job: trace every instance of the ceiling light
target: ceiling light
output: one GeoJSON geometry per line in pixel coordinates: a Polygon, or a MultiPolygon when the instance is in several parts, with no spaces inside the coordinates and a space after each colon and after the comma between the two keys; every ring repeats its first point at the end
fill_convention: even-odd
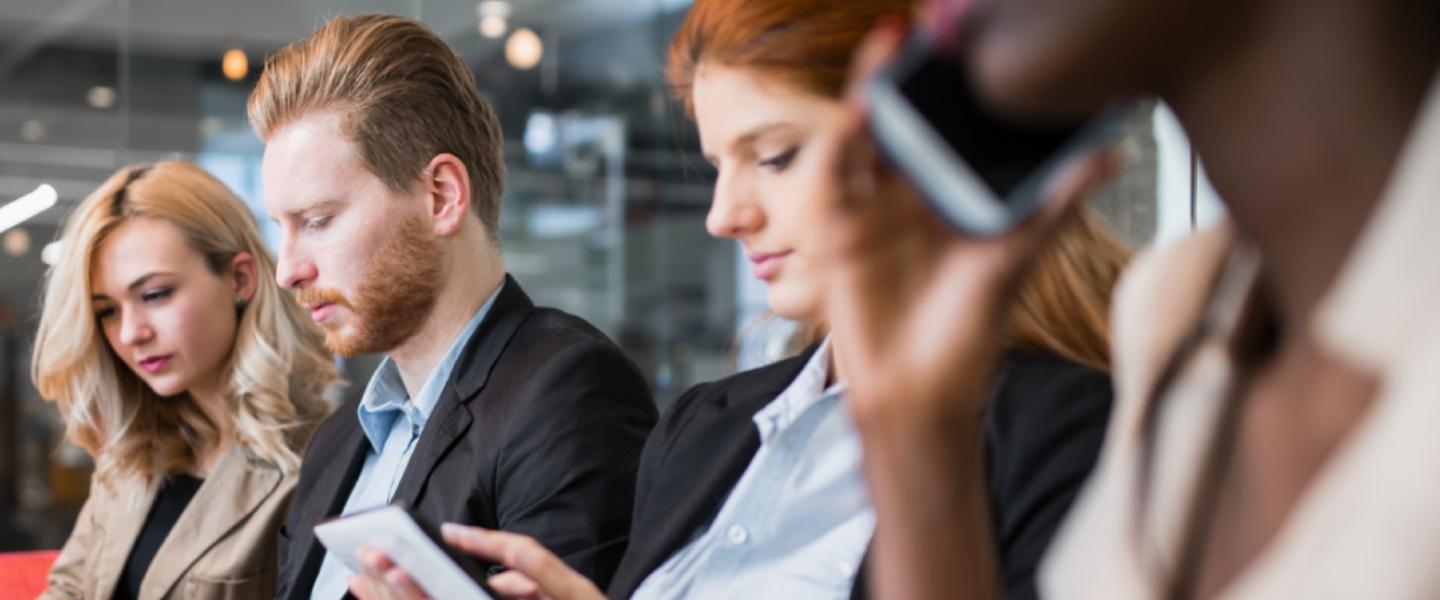
{"type": "Polygon", "coordinates": [[[506,43],[505,54],[508,62],[514,67],[521,70],[528,70],[534,68],[540,61],[543,55],[543,44],[539,36],[533,31],[527,28],[519,28],[510,35],[506,43]]]}
{"type": "Polygon", "coordinates": [[[3,232],[54,206],[59,198],[55,188],[48,184],[42,184],[33,191],[20,198],[0,207],[0,232],[3,232]]]}
{"type": "Polygon", "coordinates": [[[493,39],[502,37],[508,29],[508,23],[505,18],[493,16],[481,17],[479,24],[479,31],[483,36],[493,39]]]}
{"type": "Polygon", "coordinates": [[[249,66],[248,59],[243,51],[238,48],[232,48],[223,55],[222,62],[222,71],[225,77],[232,81],[239,81],[244,79],[248,73],[249,66]]]}
{"type": "Polygon", "coordinates": [[[116,94],[114,88],[104,85],[91,87],[86,96],[87,102],[93,107],[99,109],[107,109],[113,106],[116,98],[116,94]]]}
{"type": "Polygon", "coordinates": [[[3,237],[3,246],[5,251],[9,256],[18,258],[23,256],[29,251],[31,239],[28,232],[23,228],[15,228],[5,233],[3,237]]]}
{"type": "Polygon", "coordinates": [[[47,265],[53,265],[57,263],[64,249],[63,239],[51,242],[42,247],[40,256],[43,263],[47,265]]]}
{"type": "Polygon", "coordinates": [[[508,29],[508,20],[512,13],[512,6],[504,0],[484,0],[478,4],[476,10],[479,21],[479,32],[487,38],[498,38],[503,36],[508,29]]]}

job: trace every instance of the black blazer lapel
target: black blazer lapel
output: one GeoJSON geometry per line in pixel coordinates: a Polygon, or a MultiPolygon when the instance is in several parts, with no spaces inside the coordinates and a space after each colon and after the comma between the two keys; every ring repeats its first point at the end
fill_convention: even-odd
{"type": "Polygon", "coordinates": [[[472,416],[451,388],[443,395],[439,406],[427,423],[410,461],[391,501],[403,501],[409,506],[415,506],[431,473],[448,451],[468,430],[472,422],[472,416]]]}
{"type": "Polygon", "coordinates": [[[466,406],[483,388],[495,364],[510,340],[535,306],[515,280],[507,275],[502,289],[482,322],[464,348],[436,407],[424,430],[393,498],[415,506],[431,473],[450,449],[465,433],[474,419],[466,406]]]}
{"type": "MultiPolygon", "coordinates": [[[[652,507],[667,507],[663,510],[652,510],[646,520],[632,523],[632,545],[638,539],[643,541],[646,554],[641,560],[643,573],[649,573],[659,567],[663,561],[690,541],[695,532],[712,520],[740,477],[749,465],[759,446],[759,437],[751,419],[755,411],[746,406],[753,402],[730,405],[720,401],[702,408],[694,418],[691,442],[667,461],[665,478],[656,482],[656,489],[646,505],[652,507]]],[[[767,400],[757,403],[763,407],[767,400]]]]}
{"type": "Polygon", "coordinates": [[[631,546],[610,589],[610,596],[622,598],[631,596],[647,576],[688,543],[699,529],[712,521],[733,488],[750,464],[761,443],[752,417],[787,388],[814,351],[814,346],[785,364],[740,374],[735,384],[711,398],[706,398],[695,409],[696,414],[678,431],[669,433],[670,440],[654,440],[674,443],[659,467],[660,473],[631,526],[631,546]]]}
{"type": "Polygon", "coordinates": [[[334,455],[337,463],[343,460],[344,468],[323,468],[305,504],[292,507],[292,511],[300,511],[297,518],[292,521],[300,526],[289,532],[292,539],[286,560],[295,564],[297,574],[290,587],[289,598],[297,600],[309,598],[326,550],[314,536],[312,527],[324,520],[341,513],[363,466],[368,447],[363,433],[351,410],[350,414],[337,414],[336,418],[349,417],[352,421],[342,429],[341,437],[333,444],[313,444],[307,453],[306,460],[325,460],[334,455]]]}

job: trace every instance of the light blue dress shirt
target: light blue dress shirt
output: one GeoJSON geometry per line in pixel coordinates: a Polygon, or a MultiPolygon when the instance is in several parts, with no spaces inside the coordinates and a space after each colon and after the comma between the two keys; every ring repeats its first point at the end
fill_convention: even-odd
{"type": "Polygon", "coordinates": [[[844,384],[824,388],[829,374],[829,342],[828,338],[785,391],[753,417],[762,444],[711,524],[643,581],[633,600],[681,598],[783,598],[787,600],[849,598],[861,562],[874,531],[875,518],[862,479],[860,441],[843,399],[844,384]]]}
{"type": "MultiPolygon", "coordinates": [[[[433,411],[462,351],[483,320],[503,287],[503,282],[458,335],[447,352],[433,369],[413,401],[407,393],[397,367],[387,356],[370,380],[358,406],[358,420],[370,446],[361,471],[341,513],[347,514],[388,504],[396,491],[426,422],[433,411]]],[[[346,578],[353,573],[328,551],[312,587],[312,599],[327,600],[343,597],[348,589],[346,578]]]]}

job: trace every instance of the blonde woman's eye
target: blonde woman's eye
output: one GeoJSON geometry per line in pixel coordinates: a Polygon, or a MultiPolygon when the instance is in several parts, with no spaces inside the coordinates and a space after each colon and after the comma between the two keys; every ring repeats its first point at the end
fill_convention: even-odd
{"type": "Polygon", "coordinates": [[[330,222],[331,216],[325,216],[313,217],[306,220],[304,224],[305,228],[311,230],[317,230],[326,226],[330,222]]]}
{"type": "Polygon", "coordinates": [[[142,300],[146,302],[151,302],[165,299],[171,295],[173,291],[171,288],[157,288],[159,289],[149,290],[142,294],[142,300]]]}
{"type": "Polygon", "coordinates": [[[106,307],[98,310],[95,313],[96,318],[103,321],[115,315],[116,311],[114,307],[106,307]]]}

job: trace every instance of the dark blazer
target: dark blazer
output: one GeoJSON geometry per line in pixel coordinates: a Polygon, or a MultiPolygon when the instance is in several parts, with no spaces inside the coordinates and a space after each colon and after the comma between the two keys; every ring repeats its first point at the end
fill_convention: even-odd
{"type": "MultiPolygon", "coordinates": [[[[991,505],[1007,598],[1034,598],[1037,565],[1098,456],[1109,415],[1112,393],[1109,375],[1045,354],[1016,351],[1008,355],[992,388],[985,415],[985,447],[991,505]]],[[[645,446],[640,468],[630,546],[608,590],[611,598],[629,598],[649,574],[692,540],[699,529],[708,526],[759,448],[759,438],[752,417],[787,388],[816,349],[812,347],[799,356],[691,389],[670,408],[645,446]]],[[[866,598],[863,570],[852,591],[852,598],[866,598]]]]}
{"type": "MultiPolygon", "coordinates": [[[[581,319],[554,309],[535,307],[514,279],[507,277],[504,287],[457,360],[456,367],[422,433],[394,496],[434,523],[451,521],[531,535],[576,570],[602,585],[609,580],[626,548],[638,460],[645,438],[657,419],[655,404],[638,369],[610,339],[581,319]]],[[[325,552],[313,535],[311,527],[343,510],[369,448],[356,416],[358,398],[342,406],[318,428],[307,451],[287,524],[281,531],[277,598],[308,598],[325,552]]]]}

